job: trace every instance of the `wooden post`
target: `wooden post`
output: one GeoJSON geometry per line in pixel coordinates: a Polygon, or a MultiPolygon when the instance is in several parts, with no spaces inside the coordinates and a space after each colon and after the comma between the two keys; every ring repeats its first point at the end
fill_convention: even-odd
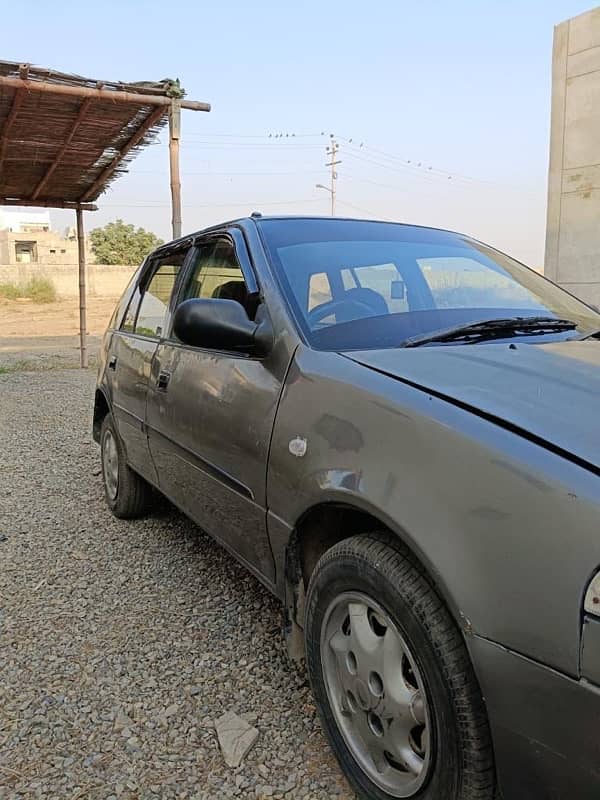
{"type": "Polygon", "coordinates": [[[174,239],[178,239],[181,235],[181,189],[179,167],[179,148],[180,132],[181,102],[177,99],[172,99],[169,113],[169,146],[170,168],[170,179],[172,206],[172,231],[174,239]]]}
{"type": "Polygon", "coordinates": [[[85,240],[83,220],[83,212],[79,207],[76,211],[77,233],[78,246],[79,302],[80,336],[80,364],[81,368],[87,368],[88,364],[87,345],[86,341],[87,331],[86,308],[86,267],[85,240]]]}

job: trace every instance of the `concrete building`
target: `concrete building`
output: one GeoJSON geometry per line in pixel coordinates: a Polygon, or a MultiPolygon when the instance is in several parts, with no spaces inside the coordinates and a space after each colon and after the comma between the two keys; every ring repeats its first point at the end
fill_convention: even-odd
{"type": "Polygon", "coordinates": [[[67,265],[78,263],[78,253],[75,229],[69,229],[63,235],[51,230],[49,212],[32,212],[8,211],[0,208],[0,265],[9,266],[18,264],[67,265]]]}
{"type": "Polygon", "coordinates": [[[568,290],[590,303],[600,305],[600,7],[557,25],[554,35],[551,132],[545,274],[568,290]]]}

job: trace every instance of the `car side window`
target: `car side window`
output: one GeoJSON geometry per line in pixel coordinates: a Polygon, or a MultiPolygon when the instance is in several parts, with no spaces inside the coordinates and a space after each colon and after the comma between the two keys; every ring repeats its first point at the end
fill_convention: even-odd
{"type": "Polygon", "coordinates": [[[128,332],[133,333],[135,328],[135,323],[141,295],[139,287],[136,287],[132,295],[127,308],[127,311],[123,319],[121,326],[121,330],[128,332]]]}
{"type": "Polygon", "coordinates": [[[232,242],[226,238],[219,238],[209,241],[198,247],[196,259],[191,269],[190,275],[180,297],[180,302],[190,299],[205,298],[230,299],[240,303],[250,316],[251,312],[248,302],[248,292],[242,271],[232,242]]]}
{"type": "MultiPolygon", "coordinates": [[[[163,333],[170,300],[176,283],[177,278],[188,251],[180,251],[156,261],[152,274],[143,291],[141,300],[135,321],[134,332],[139,335],[160,338],[163,333]]],[[[131,325],[132,321],[129,308],[122,327],[127,330],[126,325],[131,325]]],[[[134,306],[133,301],[130,308],[134,306]]]]}

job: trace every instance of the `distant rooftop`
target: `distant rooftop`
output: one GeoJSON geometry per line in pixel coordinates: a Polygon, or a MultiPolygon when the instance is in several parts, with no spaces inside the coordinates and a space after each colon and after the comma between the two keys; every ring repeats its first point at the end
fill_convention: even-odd
{"type": "Polygon", "coordinates": [[[17,232],[20,231],[22,226],[29,225],[50,226],[50,213],[48,209],[34,210],[9,210],[0,208],[0,230],[9,229],[17,232]]]}

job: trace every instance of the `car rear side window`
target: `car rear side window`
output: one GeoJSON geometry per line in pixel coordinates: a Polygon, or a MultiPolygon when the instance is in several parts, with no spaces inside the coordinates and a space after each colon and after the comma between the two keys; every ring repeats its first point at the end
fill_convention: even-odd
{"type": "Polygon", "coordinates": [[[137,314],[135,314],[136,302],[136,296],[133,297],[122,327],[126,330],[131,330],[139,335],[160,338],[163,333],[170,301],[177,279],[180,270],[186,257],[187,251],[182,251],[163,258],[156,262],[154,270],[151,277],[143,291],[137,314]]]}
{"type": "Polygon", "coordinates": [[[132,295],[125,315],[121,326],[121,330],[133,333],[135,328],[135,323],[141,295],[140,292],[139,287],[136,287],[132,295]]]}

